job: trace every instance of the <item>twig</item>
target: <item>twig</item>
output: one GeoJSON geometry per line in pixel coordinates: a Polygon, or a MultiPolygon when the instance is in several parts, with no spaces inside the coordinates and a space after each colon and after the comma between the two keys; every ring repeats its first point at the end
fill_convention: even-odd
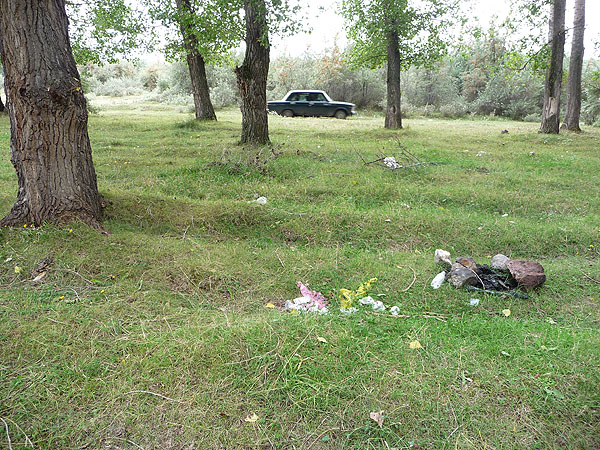
{"type": "Polygon", "coordinates": [[[110,435],[109,439],[113,439],[123,441],[128,443],[134,446],[139,449],[144,450],[143,447],[140,446],[134,442],[130,440],[122,438],[111,436],[110,435]]]}
{"type": "Polygon", "coordinates": [[[315,443],[323,436],[329,432],[334,431],[340,430],[340,427],[334,427],[324,431],[316,437],[313,441],[306,449],[306,450],[310,450],[315,443]]]}
{"type": "Polygon", "coordinates": [[[4,423],[7,437],[8,441],[8,446],[9,450],[12,450],[11,438],[10,437],[8,425],[6,421],[2,418],[0,416],[0,420],[4,423]]]}
{"type": "Polygon", "coordinates": [[[52,322],[59,324],[68,326],[68,324],[66,323],[55,320],[49,317],[45,317],[52,322]]]}
{"type": "Polygon", "coordinates": [[[34,446],[31,440],[30,439],[20,426],[15,422],[9,418],[4,418],[16,426],[19,431],[24,435],[25,439],[25,443],[31,446],[31,448],[34,448],[34,446]]]}
{"type": "Polygon", "coordinates": [[[402,292],[406,292],[413,286],[415,282],[417,277],[416,275],[416,271],[410,266],[397,266],[400,267],[408,267],[413,273],[413,279],[412,281],[407,288],[406,288],[400,291],[402,292]]]}
{"type": "Polygon", "coordinates": [[[282,260],[278,254],[277,251],[277,249],[275,249],[275,253],[279,261],[284,269],[285,269],[285,266],[282,260]]]}
{"type": "Polygon", "coordinates": [[[171,398],[155,392],[143,390],[133,390],[135,391],[130,391],[123,394],[121,395],[123,396],[131,394],[140,393],[148,394],[162,398],[166,400],[178,403],[183,403],[183,402],[171,398]]]}
{"type": "Polygon", "coordinates": [[[595,283],[600,284],[600,281],[596,279],[593,278],[584,272],[581,273],[585,276],[583,277],[585,277],[591,281],[595,283]]]}

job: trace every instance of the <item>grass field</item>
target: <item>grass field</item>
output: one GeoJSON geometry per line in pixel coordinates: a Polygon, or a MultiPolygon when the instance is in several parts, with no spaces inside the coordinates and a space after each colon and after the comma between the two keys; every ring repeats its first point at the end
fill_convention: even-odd
{"type": "MultiPolygon", "coordinates": [[[[194,123],[188,115],[160,105],[105,100],[100,113],[89,118],[99,188],[106,201],[105,235],[80,224],[0,230],[0,448],[8,448],[7,428],[14,449],[392,449],[600,449],[600,129],[586,128],[584,134],[538,135],[536,124],[498,121],[407,120],[404,131],[383,130],[380,115],[366,114],[347,120],[270,118],[271,138],[283,154],[262,169],[246,164],[250,151],[236,146],[240,131],[239,111],[220,111],[218,123],[194,123]],[[439,269],[432,261],[436,247],[487,262],[495,253],[542,262],[549,281],[528,300],[483,296],[478,307],[468,306],[472,294],[445,285],[436,292],[428,285],[439,269]],[[297,280],[328,295],[340,288],[354,288],[371,277],[379,278],[373,290],[389,306],[397,304],[408,319],[365,314],[341,315],[334,304],[329,316],[293,315],[280,311],[284,301],[298,296],[297,280]],[[420,158],[438,165],[396,172],[362,162],[357,153],[369,160],[398,153],[398,141],[420,158]],[[31,273],[45,257],[54,260],[47,277],[39,286],[31,283],[31,273]],[[369,418],[370,411],[386,411],[382,428],[369,418]],[[269,199],[265,206],[248,202],[260,195],[269,199]],[[424,348],[412,350],[408,344],[416,339],[424,348]]],[[[16,176],[10,163],[8,118],[0,117],[0,214],[7,214],[16,196],[16,176]]]]}

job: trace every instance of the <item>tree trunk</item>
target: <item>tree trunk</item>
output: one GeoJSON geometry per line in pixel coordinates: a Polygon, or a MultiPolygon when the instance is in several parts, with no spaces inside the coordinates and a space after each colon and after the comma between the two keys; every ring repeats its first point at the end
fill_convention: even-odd
{"type": "Polygon", "coordinates": [[[190,0],[176,0],[177,7],[179,11],[179,24],[186,51],[186,57],[190,74],[193,92],[196,119],[203,120],[217,120],[215,112],[211,101],[204,60],[198,49],[198,41],[190,21],[190,18],[193,13],[190,4],[190,0]]]}
{"type": "Polygon", "coordinates": [[[270,143],[268,129],[268,119],[266,107],[266,87],[270,56],[270,49],[268,37],[268,26],[266,20],[266,13],[267,7],[264,0],[245,0],[244,4],[246,27],[246,49],[245,58],[242,65],[236,68],[237,82],[241,97],[242,127],[241,144],[247,143],[253,145],[264,145],[270,143]]]}
{"type": "Polygon", "coordinates": [[[46,221],[65,221],[79,219],[96,226],[101,217],[101,201],[98,191],[87,127],[88,118],[86,104],[68,36],[68,22],[65,10],[65,0],[0,0],[0,26],[1,40],[0,53],[4,67],[8,109],[11,127],[11,160],[17,172],[18,184],[17,200],[7,217],[0,221],[0,225],[41,224],[46,221]]]}
{"type": "Polygon", "coordinates": [[[562,84],[565,35],[565,20],[566,0],[554,0],[550,22],[551,52],[551,58],[549,67],[546,74],[545,87],[544,102],[540,132],[550,134],[558,134],[560,126],[560,100],[562,84]]]}
{"type": "Polygon", "coordinates": [[[387,105],[385,121],[385,128],[394,129],[402,129],[401,102],[401,91],[400,87],[401,69],[401,63],[399,49],[399,41],[398,34],[394,29],[388,33],[387,42],[387,105]]]}
{"type": "Polygon", "coordinates": [[[585,20],[585,0],[576,0],[574,22],[574,31],[573,36],[569,70],[567,104],[565,120],[561,128],[577,132],[581,131],[579,124],[581,111],[582,89],[582,73],[584,57],[584,42],[585,20]]]}
{"type": "Polygon", "coordinates": [[[4,102],[3,104],[1,97],[0,99],[0,112],[4,112],[5,111],[5,107],[4,102]]]}

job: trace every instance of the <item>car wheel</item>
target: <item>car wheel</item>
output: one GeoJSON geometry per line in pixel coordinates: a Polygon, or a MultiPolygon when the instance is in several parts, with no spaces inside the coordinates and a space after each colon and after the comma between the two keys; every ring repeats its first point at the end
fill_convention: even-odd
{"type": "Polygon", "coordinates": [[[284,117],[294,117],[294,114],[292,110],[287,109],[283,111],[282,111],[281,115],[284,117]]]}
{"type": "Polygon", "coordinates": [[[339,110],[335,112],[335,117],[338,119],[346,119],[347,115],[345,111],[343,110],[339,110]]]}

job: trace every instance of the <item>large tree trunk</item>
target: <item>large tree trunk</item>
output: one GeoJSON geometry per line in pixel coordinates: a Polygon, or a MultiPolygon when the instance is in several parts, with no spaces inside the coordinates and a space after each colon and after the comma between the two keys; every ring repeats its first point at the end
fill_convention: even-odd
{"type": "Polygon", "coordinates": [[[190,17],[194,13],[191,9],[190,0],[176,0],[177,7],[179,11],[179,24],[186,52],[186,57],[190,74],[193,92],[196,119],[203,120],[216,120],[216,115],[211,101],[204,60],[198,49],[198,41],[191,24],[190,17]]]}
{"type": "Polygon", "coordinates": [[[0,221],[0,225],[41,224],[46,221],[64,221],[79,219],[96,226],[101,217],[101,201],[98,191],[87,127],[88,118],[86,104],[68,36],[68,22],[65,10],[65,0],[0,0],[0,26],[1,40],[0,53],[4,67],[8,109],[11,127],[11,160],[17,172],[18,184],[17,200],[8,216],[0,221]]]}
{"type": "Polygon", "coordinates": [[[245,58],[242,65],[236,68],[237,82],[241,97],[242,127],[241,144],[247,143],[253,145],[264,145],[270,143],[268,129],[268,119],[266,107],[266,88],[270,56],[270,49],[268,37],[268,26],[266,20],[266,7],[265,0],[244,0],[246,28],[246,49],[245,58]]]}
{"type": "Polygon", "coordinates": [[[577,132],[581,131],[579,124],[581,111],[582,87],[582,73],[584,57],[584,42],[585,20],[585,0],[576,0],[574,22],[574,31],[573,36],[569,70],[567,104],[565,120],[561,128],[577,132]]]}
{"type": "Polygon", "coordinates": [[[545,87],[544,102],[540,132],[550,134],[558,134],[560,126],[560,101],[562,84],[565,35],[565,22],[566,0],[554,0],[550,22],[551,56],[550,64],[546,74],[545,87]]]}
{"type": "Polygon", "coordinates": [[[387,104],[385,120],[385,128],[394,129],[402,129],[401,102],[401,90],[400,86],[401,72],[401,63],[399,49],[399,42],[398,33],[394,30],[388,31],[387,42],[387,104]]]}

